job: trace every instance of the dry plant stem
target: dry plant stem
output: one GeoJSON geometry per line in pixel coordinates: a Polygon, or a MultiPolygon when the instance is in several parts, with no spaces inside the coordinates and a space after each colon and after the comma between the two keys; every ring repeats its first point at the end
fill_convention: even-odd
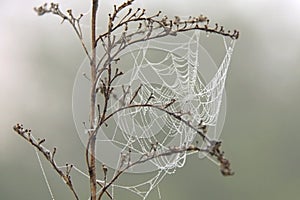
{"type": "Polygon", "coordinates": [[[90,64],[91,76],[90,100],[90,128],[88,144],[86,148],[86,156],[88,156],[87,162],[90,179],[90,190],[91,194],[90,199],[92,200],[96,200],[97,186],[97,184],[96,179],[97,181],[96,172],[96,162],[95,155],[96,143],[95,145],[96,139],[96,133],[94,130],[95,125],[95,121],[96,95],[96,61],[96,21],[98,6],[98,0],[92,0],[92,6],[91,27],[91,44],[92,56],[90,64]]]}
{"type": "Polygon", "coordinates": [[[200,128],[200,130],[190,124],[190,122],[182,118],[180,114],[177,114],[166,109],[166,105],[145,104],[132,104],[124,107],[122,107],[116,110],[107,116],[102,123],[97,126],[97,129],[104,123],[112,117],[117,113],[123,111],[123,110],[138,107],[149,107],[155,109],[157,109],[169,115],[182,122],[186,125],[193,130],[198,133],[198,134],[203,140],[204,141],[208,142],[208,144],[211,144],[212,142],[203,132],[200,128]]]}
{"type": "Polygon", "coordinates": [[[42,146],[42,143],[45,142],[45,139],[43,139],[39,141],[35,141],[32,136],[31,134],[31,130],[25,129],[24,129],[22,125],[18,124],[13,127],[13,128],[15,132],[16,132],[28,142],[35,148],[40,152],[42,153],[42,154],[51,165],[53,168],[59,175],[64,181],[64,182],[68,187],[70,189],[76,200],[79,200],[77,193],[74,188],[71,180],[71,176],[69,175],[71,168],[66,172],[65,173],[61,170],[60,170],[55,161],[54,158],[56,151],[56,147],[51,153],[49,150],[42,146]]]}
{"type": "MultiPolygon", "coordinates": [[[[112,62],[119,60],[118,56],[122,50],[133,44],[167,36],[176,36],[178,32],[183,32],[193,30],[199,30],[208,33],[214,33],[235,39],[239,38],[239,33],[236,29],[233,32],[225,31],[223,27],[216,24],[214,28],[209,25],[209,19],[202,15],[185,20],[181,20],[177,15],[174,19],[170,19],[166,16],[160,18],[161,12],[148,17],[145,16],[145,10],[139,8],[134,11],[130,6],[135,0],[128,0],[119,6],[114,6],[113,14],[109,14],[108,30],[104,33],[96,36],[96,23],[99,0],[92,0],[91,27],[91,53],[88,52],[85,42],[84,42],[80,24],[81,15],[77,18],[73,16],[72,10],[68,10],[66,14],[62,13],[59,8],[58,4],[52,3],[50,7],[45,4],[35,9],[38,15],[43,15],[49,13],[60,16],[63,21],[68,21],[73,27],[90,62],[90,85],[89,125],[88,136],[86,151],[86,161],[88,169],[90,181],[90,200],[97,200],[97,183],[101,189],[98,200],[106,193],[109,198],[113,199],[108,189],[126,170],[135,165],[143,163],[160,156],[164,156],[191,151],[204,151],[219,161],[221,173],[226,176],[234,174],[230,168],[230,163],[224,156],[224,152],[220,151],[221,142],[212,140],[205,135],[205,129],[195,127],[188,121],[183,118],[184,113],[168,111],[168,107],[176,101],[175,98],[165,104],[160,105],[151,103],[150,100],[155,97],[151,95],[146,103],[140,104],[134,104],[134,100],[142,86],[136,90],[130,99],[129,104],[125,103],[125,97],[129,92],[130,88],[124,89],[122,107],[114,111],[108,112],[108,104],[110,98],[115,97],[113,93],[113,81],[123,74],[116,69],[115,74],[112,74],[112,62]],[[201,149],[194,146],[173,148],[159,154],[155,154],[151,149],[148,154],[143,155],[136,161],[132,163],[128,162],[128,166],[120,166],[111,180],[103,184],[97,182],[96,161],[95,155],[97,131],[108,120],[114,115],[122,110],[134,108],[135,107],[148,107],[162,111],[185,124],[197,133],[207,145],[206,149],[201,149]],[[96,49],[99,41],[102,45],[105,52],[98,61],[96,57],[97,53],[96,49]],[[97,105],[97,93],[99,90],[105,99],[102,105],[97,105]],[[135,23],[139,24],[136,31],[129,31],[128,26],[135,23]],[[120,12],[128,7],[127,15],[119,16],[120,12]],[[114,33],[123,28],[122,35],[117,37],[114,33]],[[106,72],[105,76],[101,75],[106,72]],[[98,83],[101,83],[100,88],[98,83]]],[[[30,132],[26,132],[19,124],[13,128],[18,133],[42,153],[65,182],[73,193],[76,199],[79,199],[72,185],[69,173],[64,173],[58,168],[53,159],[55,151],[51,154],[48,150],[41,146],[43,140],[36,143],[30,137],[30,132]]]]}
{"type": "MultiPolygon", "coordinates": [[[[113,198],[111,194],[109,193],[107,189],[106,188],[104,192],[108,197],[109,199],[113,200],[113,198]]],[[[98,182],[96,183],[102,188],[104,188],[104,185],[98,182]]],[[[101,196],[103,196],[102,194],[101,196]]],[[[99,200],[99,198],[97,199],[99,200]]],[[[100,197],[100,199],[101,199],[101,198],[100,197]]]]}

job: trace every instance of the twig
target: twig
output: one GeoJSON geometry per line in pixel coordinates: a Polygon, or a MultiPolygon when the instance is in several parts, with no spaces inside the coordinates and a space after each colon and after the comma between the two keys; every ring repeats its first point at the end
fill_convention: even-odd
{"type": "Polygon", "coordinates": [[[59,4],[55,3],[51,3],[49,7],[47,3],[44,4],[44,5],[37,7],[34,8],[34,9],[39,16],[49,13],[51,13],[58,16],[62,18],[62,23],[67,20],[70,23],[79,39],[85,53],[90,61],[91,61],[91,57],[85,44],[82,33],[80,24],[80,20],[83,16],[83,14],[80,14],[78,18],[75,18],[72,13],[72,10],[68,10],[68,15],[64,14],[61,10],[60,11],[59,4]]]}
{"type": "Polygon", "coordinates": [[[39,142],[34,140],[33,136],[31,134],[31,130],[29,129],[24,129],[22,124],[16,124],[13,128],[16,133],[22,137],[28,142],[35,148],[40,152],[43,154],[46,159],[51,165],[52,167],[59,175],[64,181],[65,185],[66,184],[73,194],[76,200],[79,200],[77,193],[74,188],[71,180],[70,171],[72,169],[70,169],[65,173],[61,170],[60,170],[55,161],[54,158],[56,152],[56,148],[55,147],[52,153],[47,149],[41,145],[44,141],[45,143],[45,139],[39,141],[39,142]]]}

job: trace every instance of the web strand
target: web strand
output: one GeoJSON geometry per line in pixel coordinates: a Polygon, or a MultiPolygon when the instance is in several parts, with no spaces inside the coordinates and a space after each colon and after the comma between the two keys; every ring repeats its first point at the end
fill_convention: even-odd
{"type": "Polygon", "coordinates": [[[51,188],[47,177],[43,166],[41,160],[37,149],[35,149],[35,151],[39,164],[40,167],[43,175],[44,180],[46,184],[52,200],[55,200],[53,193],[51,188]]]}

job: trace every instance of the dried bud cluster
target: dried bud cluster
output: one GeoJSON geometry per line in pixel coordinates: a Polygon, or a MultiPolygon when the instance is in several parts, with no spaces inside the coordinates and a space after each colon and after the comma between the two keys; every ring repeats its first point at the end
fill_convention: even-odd
{"type": "Polygon", "coordinates": [[[220,149],[221,145],[221,141],[211,141],[211,143],[209,147],[207,148],[207,152],[212,156],[216,157],[220,164],[220,169],[221,173],[225,176],[229,176],[234,175],[234,173],[231,169],[229,160],[227,160],[224,156],[224,151],[221,151],[220,149]]]}
{"type": "Polygon", "coordinates": [[[34,9],[37,13],[39,16],[43,15],[47,13],[51,13],[56,14],[60,13],[59,6],[57,3],[51,3],[50,6],[50,8],[47,3],[43,4],[42,6],[36,7],[34,9]]]}

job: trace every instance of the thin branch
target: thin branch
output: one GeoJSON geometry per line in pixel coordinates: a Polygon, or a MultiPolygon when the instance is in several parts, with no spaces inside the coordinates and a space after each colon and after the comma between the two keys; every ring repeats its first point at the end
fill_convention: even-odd
{"type": "Polygon", "coordinates": [[[202,137],[203,141],[207,141],[209,143],[213,142],[206,136],[202,130],[197,128],[192,125],[191,125],[189,121],[182,118],[181,115],[170,111],[165,108],[165,105],[159,105],[151,104],[147,103],[149,104],[133,104],[122,107],[114,111],[108,115],[106,117],[97,127],[96,130],[97,131],[100,126],[105,122],[115,115],[117,113],[127,109],[130,109],[138,107],[149,107],[155,109],[157,109],[169,115],[182,122],[202,137]]]}
{"type": "MultiPolygon", "coordinates": [[[[110,198],[109,199],[113,200],[112,194],[110,194],[108,190],[105,191],[106,195],[110,198]]],[[[104,185],[98,181],[97,180],[97,184],[102,188],[104,187],[104,185]]]]}
{"type": "Polygon", "coordinates": [[[74,17],[72,13],[72,10],[69,9],[67,12],[68,12],[68,15],[64,14],[61,10],[60,11],[59,4],[55,3],[51,3],[50,6],[50,8],[46,2],[44,5],[37,7],[34,8],[35,12],[40,16],[49,13],[51,13],[58,16],[62,18],[62,24],[64,21],[68,21],[71,25],[80,41],[81,45],[82,46],[85,53],[89,60],[90,61],[91,61],[91,57],[85,44],[83,37],[82,30],[81,32],[80,20],[83,16],[83,14],[80,14],[78,18],[74,17]]]}
{"type": "Polygon", "coordinates": [[[138,94],[141,88],[142,88],[142,83],[136,90],[131,98],[130,102],[128,103],[131,104],[132,104],[134,100],[138,94]]]}
{"type": "MultiPolygon", "coordinates": [[[[154,15],[149,17],[145,17],[142,15],[143,16],[132,17],[126,20],[123,20],[115,26],[111,27],[111,31],[110,32],[113,32],[122,27],[127,26],[131,23],[134,22],[134,23],[139,22],[152,22],[150,23],[159,25],[154,29],[162,28],[165,32],[169,32],[170,35],[176,35],[177,32],[183,32],[193,30],[199,30],[204,31],[208,33],[213,33],[221,35],[232,38],[233,39],[238,39],[239,37],[239,31],[236,30],[232,31],[225,31],[223,26],[222,25],[219,29],[217,23],[215,27],[210,27],[209,24],[209,19],[201,14],[199,17],[190,17],[190,19],[181,21],[179,17],[177,15],[174,20],[176,26],[173,26],[173,21],[168,19],[166,16],[161,19],[157,19],[161,14],[161,12],[158,12],[158,13],[154,15]]],[[[105,38],[109,33],[109,32],[105,32],[97,37],[96,42],[98,42],[101,38],[105,38]]],[[[150,27],[146,28],[143,32],[148,32],[150,27]]],[[[138,31],[140,32],[136,32],[133,34],[141,34],[142,32],[138,31]]],[[[140,28],[137,29],[140,30],[140,28]]]]}
{"type": "Polygon", "coordinates": [[[45,139],[39,140],[41,141],[36,141],[33,137],[30,129],[24,129],[22,124],[16,124],[13,128],[16,133],[22,137],[41,153],[51,165],[52,167],[64,181],[64,182],[68,187],[70,189],[76,200],[79,200],[79,198],[76,192],[72,183],[70,173],[71,169],[67,170],[65,174],[62,170],[60,170],[55,161],[54,157],[56,152],[56,148],[55,147],[52,153],[49,150],[42,146],[42,143],[45,142],[45,139]]]}

